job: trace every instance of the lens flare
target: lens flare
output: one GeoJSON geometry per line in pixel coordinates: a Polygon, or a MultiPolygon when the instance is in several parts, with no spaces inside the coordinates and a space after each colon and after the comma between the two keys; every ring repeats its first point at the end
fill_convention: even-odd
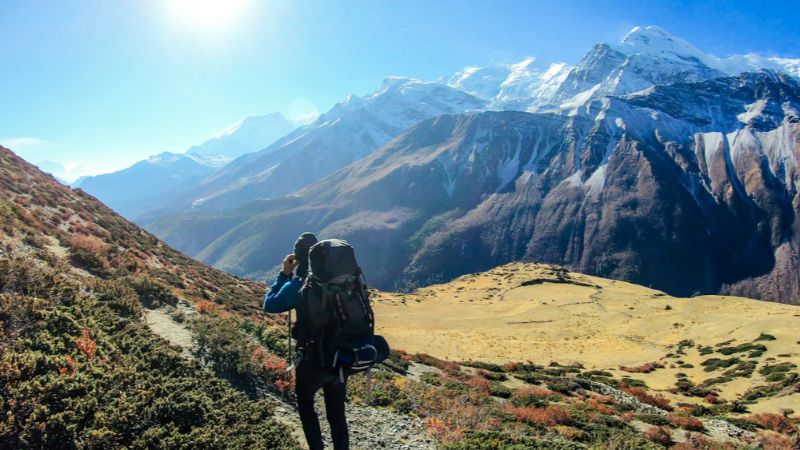
{"type": "Polygon", "coordinates": [[[244,12],[248,4],[248,0],[165,0],[170,14],[178,21],[187,26],[209,30],[218,29],[223,29],[231,26],[244,12]]]}

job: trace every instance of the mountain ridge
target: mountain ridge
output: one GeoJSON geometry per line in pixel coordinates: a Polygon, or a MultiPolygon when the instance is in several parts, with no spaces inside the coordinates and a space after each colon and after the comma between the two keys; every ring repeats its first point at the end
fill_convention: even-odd
{"type": "Polygon", "coordinates": [[[225,214],[201,215],[206,231],[228,224],[197,254],[206,261],[242,275],[257,276],[272,267],[284,241],[301,228],[350,239],[368,255],[366,264],[385,268],[371,277],[377,287],[414,287],[489,268],[516,259],[550,262],[574,267],[583,272],[630,280],[682,295],[698,292],[747,292],[751,297],[792,301],[797,290],[796,241],[787,232],[798,225],[792,219],[797,200],[797,157],[791,149],[797,137],[799,83],[770,71],[656,88],[648,93],[595,100],[579,115],[496,112],[434,118],[410,129],[364,159],[290,196],[255,202],[225,214]],[[729,145],[706,149],[705,138],[728,135],[729,145]],[[763,102],[758,113],[743,117],[750,104],[763,102]],[[669,260],[667,271],[658,263],[669,260]],[[386,265],[385,254],[395,257],[386,265]]]}

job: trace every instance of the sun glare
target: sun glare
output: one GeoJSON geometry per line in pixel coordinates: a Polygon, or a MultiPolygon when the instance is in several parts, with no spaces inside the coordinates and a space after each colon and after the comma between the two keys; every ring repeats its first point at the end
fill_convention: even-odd
{"type": "Polygon", "coordinates": [[[248,3],[248,0],[166,0],[167,5],[170,13],[176,20],[183,23],[187,26],[209,30],[216,29],[223,29],[232,25],[243,13],[248,3]]]}

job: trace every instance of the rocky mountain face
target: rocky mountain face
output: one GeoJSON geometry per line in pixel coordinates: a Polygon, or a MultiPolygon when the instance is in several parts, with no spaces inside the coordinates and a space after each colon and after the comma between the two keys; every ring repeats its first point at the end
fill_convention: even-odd
{"type": "Polygon", "coordinates": [[[787,75],[764,71],[699,82],[657,86],[630,96],[600,98],[569,114],[539,114],[503,112],[434,117],[408,130],[374,153],[293,195],[254,202],[228,213],[183,217],[190,224],[164,236],[181,248],[178,237],[187,231],[195,236],[192,249],[200,258],[233,273],[257,276],[273,266],[300,231],[310,230],[347,239],[355,245],[374,286],[406,288],[450,279],[514,260],[529,260],[562,264],[582,272],[633,281],[679,295],[719,291],[793,303],[800,297],[797,231],[797,163],[800,141],[800,83],[787,75]],[[202,240],[192,233],[193,226],[204,230],[202,240]]]}

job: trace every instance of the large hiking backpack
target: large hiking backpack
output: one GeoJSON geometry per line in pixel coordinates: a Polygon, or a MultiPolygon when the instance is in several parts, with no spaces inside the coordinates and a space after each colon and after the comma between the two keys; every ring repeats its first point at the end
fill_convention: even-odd
{"type": "Polygon", "coordinates": [[[332,239],[320,241],[309,250],[309,274],[301,291],[301,300],[298,309],[298,322],[296,326],[296,337],[306,356],[318,358],[319,367],[334,372],[343,380],[345,375],[368,370],[388,357],[388,346],[382,337],[374,335],[374,317],[365,280],[356,260],[353,247],[343,240],[332,239]]]}

